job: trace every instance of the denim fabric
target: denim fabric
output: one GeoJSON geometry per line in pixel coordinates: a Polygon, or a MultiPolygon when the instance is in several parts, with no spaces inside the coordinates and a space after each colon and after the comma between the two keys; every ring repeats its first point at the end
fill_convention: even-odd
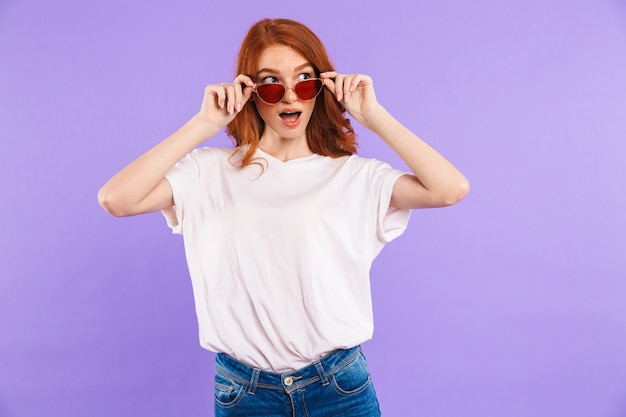
{"type": "Polygon", "coordinates": [[[263,371],[248,366],[223,353],[216,356],[215,384],[215,417],[251,417],[255,416],[274,417],[373,417],[380,416],[379,406],[366,362],[359,346],[346,350],[337,350],[308,366],[298,370],[281,374],[263,371]]]}

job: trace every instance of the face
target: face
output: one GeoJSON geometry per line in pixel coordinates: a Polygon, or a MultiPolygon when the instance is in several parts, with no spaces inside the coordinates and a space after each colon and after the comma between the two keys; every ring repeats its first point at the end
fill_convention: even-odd
{"type": "Polygon", "coordinates": [[[266,48],[262,53],[259,60],[258,71],[254,80],[257,84],[280,83],[285,87],[285,95],[277,104],[271,105],[262,101],[256,93],[253,96],[257,110],[265,123],[265,129],[261,139],[269,138],[276,139],[302,140],[306,142],[306,129],[314,108],[316,99],[306,101],[299,99],[293,88],[296,82],[310,78],[316,77],[313,67],[305,58],[290,47],[279,45],[266,48]]]}

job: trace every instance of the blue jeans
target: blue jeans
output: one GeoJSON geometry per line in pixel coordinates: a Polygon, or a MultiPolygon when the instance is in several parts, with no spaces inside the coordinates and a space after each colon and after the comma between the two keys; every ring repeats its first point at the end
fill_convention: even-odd
{"type": "Polygon", "coordinates": [[[242,363],[225,354],[218,354],[216,358],[215,381],[215,417],[251,417],[255,416],[274,417],[373,417],[380,416],[379,406],[366,362],[359,346],[350,349],[335,351],[310,365],[298,370],[281,374],[259,370],[242,363]]]}

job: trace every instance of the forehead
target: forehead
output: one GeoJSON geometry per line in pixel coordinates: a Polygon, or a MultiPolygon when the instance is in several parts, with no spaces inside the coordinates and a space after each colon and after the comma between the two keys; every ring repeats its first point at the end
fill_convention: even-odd
{"type": "Polygon", "coordinates": [[[259,71],[266,69],[278,71],[290,71],[298,67],[302,67],[310,62],[307,59],[292,48],[284,45],[274,45],[265,49],[261,54],[259,58],[258,67],[259,71]]]}

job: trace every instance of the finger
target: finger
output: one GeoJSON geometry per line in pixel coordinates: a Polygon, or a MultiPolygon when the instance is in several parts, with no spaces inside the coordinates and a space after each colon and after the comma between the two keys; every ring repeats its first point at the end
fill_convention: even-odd
{"type": "Polygon", "coordinates": [[[349,97],[351,83],[352,75],[339,74],[335,71],[328,71],[320,73],[320,77],[334,94],[337,100],[340,101],[342,100],[347,101],[349,97]]]}
{"type": "Polygon", "coordinates": [[[344,93],[346,96],[346,102],[350,99],[351,95],[351,93],[355,91],[359,86],[361,82],[365,81],[369,78],[368,77],[362,74],[357,74],[350,77],[350,82],[345,84],[344,93]]]}
{"type": "Polygon", "coordinates": [[[334,78],[339,74],[335,71],[328,71],[320,73],[320,78],[325,79],[330,79],[334,78]]]}
{"type": "Polygon", "coordinates": [[[243,106],[248,100],[251,95],[254,88],[255,84],[252,79],[248,76],[243,74],[239,74],[235,79],[233,83],[235,87],[235,96],[236,100],[235,105],[235,109],[238,113],[243,107],[243,106]]]}
{"type": "Polygon", "coordinates": [[[238,93],[237,98],[237,102],[235,108],[237,112],[241,111],[252,95],[257,84],[248,76],[244,74],[240,74],[234,79],[234,84],[239,86],[242,90],[236,90],[238,93]]]}
{"type": "Polygon", "coordinates": [[[334,80],[330,78],[326,78],[320,77],[325,87],[329,89],[333,94],[334,95],[335,88],[335,84],[334,80]]]}
{"type": "Polygon", "coordinates": [[[320,77],[322,81],[326,87],[335,97],[339,102],[340,98],[337,95],[338,88],[337,83],[339,75],[336,71],[328,71],[320,73],[320,77]]]}
{"type": "Polygon", "coordinates": [[[208,100],[216,100],[218,107],[223,109],[225,104],[225,96],[222,86],[216,86],[212,85],[206,87],[205,94],[205,98],[208,100]]]}
{"type": "Polygon", "coordinates": [[[351,82],[349,86],[348,91],[351,92],[355,91],[359,84],[363,79],[363,75],[361,74],[357,74],[352,77],[351,82]]]}
{"type": "Polygon", "coordinates": [[[241,110],[243,98],[243,85],[237,82],[232,85],[234,96],[234,101],[233,103],[234,111],[238,112],[241,110]]]}
{"type": "Polygon", "coordinates": [[[334,92],[337,101],[341,101],[343,97],[343,88],[344,84],[345,76],[340,74],[337,74],[334,81],[335,85],[334,92]]]}
{"type": "Polygon", "coordinates": [[[241,107],[242,109],[244,104],[245,105],[251,97],[256,87],[256,83],[251,86],[246,86],[244,90],[243,91],[242,103],[241,107]]]}
{"type": "Polygon", "coordinates": [[[231,115],[234,111],[235,105],[236,100],[235,97],[235,89],[234,85],[230,84],[229,84],[225,86],[226,98],[226,109],[231,115]]]}
{"type": "Polygon", "coordinates": [[[253,80],[248,76],[243,74],[239,74],[232,83],[237,84],[241,84],[243,89],[249,87],[253,88],[255,84],[253,80]]]}
{"type": "Polygon", "coordinates": [[[256,86],[256,83],[249,77],[245,75],[241,74],[234,79],[233,84],[240,86],[242,95],[244,97],[252,92],[256,86]]]}
{"type": "Polygon", "coordinates": [[[353,75],[349,75],[344,78],[343,89],[344,102],[348,102],[350,98],[350,92],[352,91],[352,87],[353,83],[355,77],[353,75]]]}

